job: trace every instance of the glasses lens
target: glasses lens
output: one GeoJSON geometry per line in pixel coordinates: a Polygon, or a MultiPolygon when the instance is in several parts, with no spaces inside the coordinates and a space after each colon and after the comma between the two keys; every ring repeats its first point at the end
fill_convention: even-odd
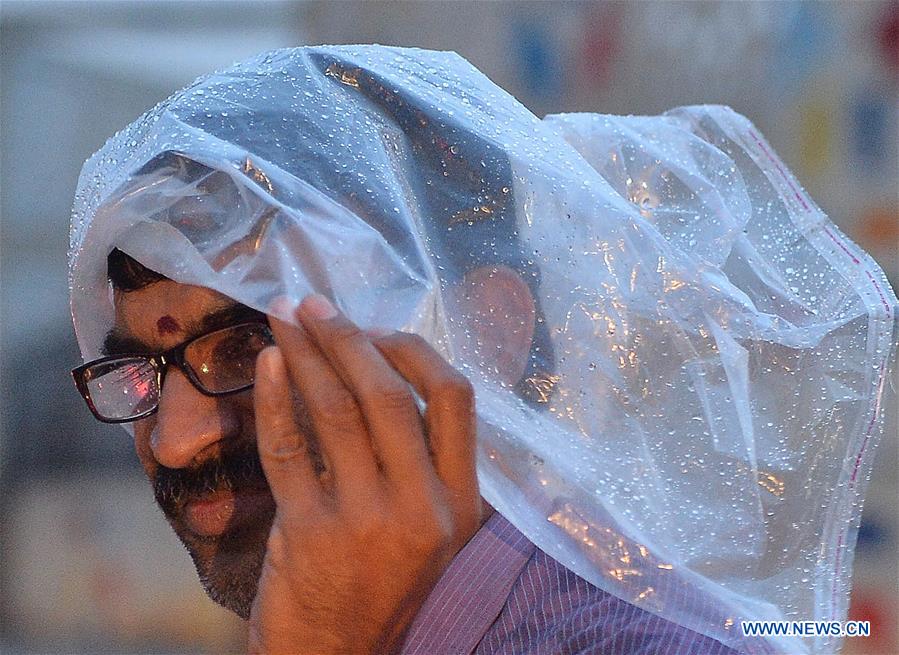
{"type": "Polygon", "coordinates": [[[101,363],[90,367],[84,374],[85,383],[96,412],[106,419],[119,420],[135,417],[154,409],[158,402],[158,393],[156,371],[152,364],[145,358],[128,357],[101,363]]]}
{"type": "Polygon", "coordinates": [[[223,393],[247,387],[254,383],[256,356],[266,347],[273,344],[274,340],[267,325],[260,323],[248,323],[234,326],[208,334],[191,343],[185,351],[184,358],[200,385],[209,393],[223,393]]]}

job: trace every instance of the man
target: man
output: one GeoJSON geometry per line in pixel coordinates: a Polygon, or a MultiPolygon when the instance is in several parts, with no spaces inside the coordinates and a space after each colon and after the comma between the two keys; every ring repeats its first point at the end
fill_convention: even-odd
{"type": "MultiPolygon", "coordinates": [[[[134,409],[143,418],[134,423],[135,447],[166,517],[188,549],[210,597],[250,621],[250,653],[398,653],[405,637],[410,638],[402,652],[623,652],[734,652],[715,641],[672,625],[591,586],[539,551],[480,499],[474,464],[474,401],[471,385],[421,338],[405,333],[362,332],[321,295],[308,296],[297,308],[287,302],[266,317],[211,290],[169,281],[115,249],[107,265],[115,294],[116,322],[106,339],[102,368],[125,356],[133,388],[140,388],[133,355],[182,350],[159,364],[164,387],[143,393],[155,402],[134,409]],[[217,378],[254,380],[254,389],[223,396],[207,395],[217,378]],[[281,321],[275,316],[295,312],[302,328],[281,321]],[[421,416],[412,391],[427,403],[421,416]],[[413,624],[425,601],[428,615],[413,624]],[[459,605],[485,601],[487,608],[459,605]]],[[[527,288],[509,268],[481,272],[485,282],[524,296],[527,288]]],[[[524,349],[513,366],[523,372],[524,349]]],[[[154,387],[156,370],[141,382],[154,387]]],[[[96,389],[91,401],[102,402],[105,394],[96,389]]]]}
{"type": "Polygon", "coordinates": [[[473,464],[473,410],[470,386],[434,353],[415,338],[383,339],[383,356],[367,337],[342,318],[322,296],[312,296],[299,307],[303,330],[271,319],[271,331],[257,323],[260,334],[226,334],[220,343],[214,335],[252,317],[246,309],[211,291],[163,280],[118,295],[116,328],[108,339],[109,351],[144,352],[164,351],[189,339],[183,359],[205,381],[241,365],[252,368],[252,359],[273,334],[278,345],[262,349],[255,374],[255,397],[248,391],[225,399],[202,395],[183,372],[168,369],[156,413],[135,424],[135,447],[170,522],[191,553],[212,597],[252,622],[251,652],[393,652],[422,600],[452,556],[479,526],[481,515],[473,464]],[[411,392],[398,371],[410,378],[430,409],[422,423],[411,392]],[[299,395],[309,421],[296,422],[291,388],[299,395]],[[313,459],[308,443],[313,433],[318,451],[313,459]],[[433,454],[429,456],[423,432],[427,430],[433,454]],[[265,478],[252,464],[261,460],[265,478]]]}
{"type": "Polygon", "coordinates": [[[726,223],[732,179],[695,218],[708,217],[713,248],[699,260],[692,254],[709,244],[660,236],[571,149],[470,67],[451,55],[373,48],[306,48],[272,53],[193,84],[119,134],[84,169],[72,225],[73,314],[86,363],[73,373],[96,417],[132,427],[137,452],[167,518],[190,552],[209,596],[250,621],[250,651],[270,653],[704,653],[771,652],[767,643],[737,635],[732,627],[775,575],[793,575],[793,560],[769,548],[779,535],[758,507],[782,509],[783,490],[759,497],[753,439],[725,441],[716,429],[696,431],[694,403],[710,396],[678,377],[702,356],[709,362],[743,348],[719,328],[769,320],[707,272],[721,254],[720,239],[741,234],[726,223]],[[684,434],[661,446],[645,434],[684,434]]]}

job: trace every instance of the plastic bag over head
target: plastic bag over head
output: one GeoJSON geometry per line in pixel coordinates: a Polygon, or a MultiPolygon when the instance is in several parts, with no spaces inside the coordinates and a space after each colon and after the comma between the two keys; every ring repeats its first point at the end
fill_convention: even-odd
{"type": "Polygon", "coordinates": [[[314,291],[327,295],[356,323],[420,333],[473,382],[478,400],[478,476],[483,496],[541,549],[599,588],[670,620],[748,652],[826,652],[838,645],[833,637],[763,641],[742,635],[742,619],[842,620],[846,615],[852,556],[865,487],[882,422],[884,387],[894,355],[897,302],[881,270],[815,206],[749,121],[723,106],[683,107],[656,117],[557,115],[539,119],[454,53],[367,46],[297,48],[269,53],[195,81],[116,135],[85,164],[78,186],[71,233],[70,277],[75,328],[84,359],[96,358],[114,317],[105,259],[114,246],[174,281],[209,287],[262,312],[277,295],[299,299],[314,291]],[[498,317],[498,325],[524,325],[532,335],[523,374],[513,381],[497,373],[502,351],[483,339],[487,314],[470,312],[460,296],[489,296],[492,270],[515,271],[534,298],[531,315],[498,317]]]}

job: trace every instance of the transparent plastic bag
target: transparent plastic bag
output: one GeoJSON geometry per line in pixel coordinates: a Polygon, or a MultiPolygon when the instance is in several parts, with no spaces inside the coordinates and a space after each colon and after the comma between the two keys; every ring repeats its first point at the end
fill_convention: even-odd
{"type": "Polygon", "coordinates": [[[210,287],[263,312],[274,297],[325,293],[358,324],[419,332],[474,382],[478,400],[479,476],[483,496],[544,551],[598,587],[670,620],[747,652],[829,652],[840,645],[833,638],[762,640],[743,637],[740,620],[842,620],[846,615],[853,548],[895,344],[897,301],[878,266],[832,224],[806,195],[749,121],[722,106],[683,107],[657,117],[561,115],[539,119],[454,53],[369,46],[299,48],[272,52],[198,80],[121,131],[86,163],[79,182],[71,232],[70,273],[73,318],[84,358],[95,358],[113,321],[112,295],[106,277],[106,255],[114,246],[175,281],[210,287]],[[474,269],[509,266],[526,282],[535,301],[534,333],[524,375],[514,384],[496,375],[495,354],[479,347],[477,316],[467,314],[454,293],[474,269]]]}

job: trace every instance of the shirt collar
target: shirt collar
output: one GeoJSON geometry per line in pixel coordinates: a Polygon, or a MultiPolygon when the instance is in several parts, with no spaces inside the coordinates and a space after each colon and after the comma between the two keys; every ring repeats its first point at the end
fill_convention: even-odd
{"type": "Polygon", "coordinates": [[[409,629],[401,655],[431,655],[435,653],[457,653],[467,655],[473,651],[502,610],[514,584],[536,547],[498,512],[494,512],[481,528],[457,554],[449,565],[428,597],[409,629]]]}

